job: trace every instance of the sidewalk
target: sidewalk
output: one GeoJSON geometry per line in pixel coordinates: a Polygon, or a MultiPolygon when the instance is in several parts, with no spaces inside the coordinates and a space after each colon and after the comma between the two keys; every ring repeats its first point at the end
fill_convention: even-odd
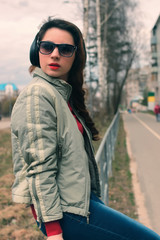
{"type": "Polygon", "coordinates": [[[130,156],[131,160],[131,169],[133,181],[133,185],[135,193],[136,201],[138,207],[139,217],[139,221],[141,222],[159,234],[160,234],[160,190],[159,186],[160,178],[160,159],[159,155],[160,143],[160,123],[156,123],[155,117],[148,114],[138,113],[130,114],[125,114],[123,115],[125,130],[126,128],[127,140],[128,152],[130,156]]]}

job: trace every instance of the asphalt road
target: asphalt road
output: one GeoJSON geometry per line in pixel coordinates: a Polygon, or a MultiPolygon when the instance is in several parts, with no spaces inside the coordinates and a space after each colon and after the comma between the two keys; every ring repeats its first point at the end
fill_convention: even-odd
{"type": "Polygon", "coordinates": [[[147,210],[147,214],[148,214],[152,229],[160,235],[160,122],[156,122],[156,120],[154,116],[144,113],[127,113],[123,115],[124,117],[124,121],[127,134],[129,139],[131,151],[133,157],[136,162],[137,168],[137,175],[140,186],[141,191],[144,196],[145,206],[147,210]]]}
{"type": "Polygon", "coordinates": [[[10,128],[10,118],[2,118],[2,120],[0,120],[0,129],[10,128]]]}

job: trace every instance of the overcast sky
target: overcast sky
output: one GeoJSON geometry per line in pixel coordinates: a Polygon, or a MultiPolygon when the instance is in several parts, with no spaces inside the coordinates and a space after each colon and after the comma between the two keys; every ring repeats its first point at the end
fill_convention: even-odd
{"type": "MultiPolygon", "coordinates": [[[[45,19],[49,16],[53,16],[63,18],[72,21],[82,30],[82,19],[81,4],[77,6],[76,2],[82,3],[81,0],[72,0],[72,5],[66,2],[70,1],[64,0],[40,0],[36,1],[32,0],[0,0],[0,26],[1,38],[0,51],[1,55],[0,68],[0,83],[13,82],[19,87],[26,85],[30,81],[30,77],[28,73],[29,61],[29,49],[33,39],[37,32],[39,26],[42,22],[45,19]]],[[[151,29],[157,19],[160,12],[160,0],[138,0],[140,3],[140,14],[145,27],[145,33],[149,39],[151,29]]]]}
{"type": "Polygon", "coordinates": [[[146,30],[150,31],[154,25],[160,14],[160,0],[136,0],[139,2],[141,13],[141,17],[144,24],[146,26],[146,30]]]}
{"type": "Polygon", "coordinates": [[[0,67],[0,83],[12,82],[19,86],[20,85],[26,85],[30,81],[30,77],[28,71],[28,67],[30,66],[29,57],[29,52],[30,46],[39,28],[39,25],[49,16],[53,16],[63,18],[74,22],[82,30],[82,26],[81,16],[79,8],[76,3],[73,2],[72,6],[65,1],[61,0],[40,0],[36,1],[32,0],[0,0],[0,27],[1,37],[0,52],[1,56],[0,67]]]}

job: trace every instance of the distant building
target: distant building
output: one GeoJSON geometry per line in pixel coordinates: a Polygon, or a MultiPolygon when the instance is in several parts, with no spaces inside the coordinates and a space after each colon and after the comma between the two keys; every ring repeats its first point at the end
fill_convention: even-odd
{"type": "Polygon", "coordinates": [[[140,103],[143,99],[144,91],[151,88],[151,70],[150,66],[146,66],[140,69],[138,68],[136,69],[130,69],[126,82],[124,89],[125,91],[126,104],[128,108],[137,105],[137,103],[140,103]]]}
{"type": "Polygon", "coordinates": [[[155,95],[155,102],[160,102],[160,16],[159,16],[155,24],[152,29],[151,42],[152,61],[152,68],[151,73],[152,71],[152,85],[153,91],[155,95]]]}
{"type": "Polygon", "coordinates": [[[124,89],[125,91],[125,102],[128,107],[130,107],[134,102],[139,101],[140,102],[143,97],[143,94],[146,88],[148,91],[148,107],[146,107],[150,110],[153,110],[156,103],[160,103],[160,15],[152,29],[151,36],[151,46],[152,64],[151,66],[147,66],[142,68],[143,69],[131,69],[129,72],[124,89]]]}
{"type": "Polygon", "coordinates": [[[13,83],[4,83],[0,84],[0,101],[5,97],[14,97],[18,96],[18,91],[19,93],[17,86],[13,83]]]}

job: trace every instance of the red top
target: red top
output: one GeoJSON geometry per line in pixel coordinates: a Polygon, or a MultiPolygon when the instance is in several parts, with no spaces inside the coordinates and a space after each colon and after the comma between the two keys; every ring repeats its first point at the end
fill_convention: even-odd
{"type": "Polygon", "coordinates": [[[75,118],[80,132],[83,134],[83,132],[84,130],[82,125],[77,118],[72,109],[70,103],[68,103],[69,108],[75,118]]]}
{"type": "MultiPolygon", "coordinates": [[[[57,235],[62,233],[62,231],[59,221],[52,221],[50,222],[45,222],[44,225],[45,223],[46,232],[48,237],[51,236],[57,235]]],[[[83,134],[83,132],[84,130],[82,125],[77,118],[72,109],[70,104],[68,103],[69,108],[76,120],[79,131],[83,134]]],[[[37,219],[37,217],[34,207],[33,203],[31,206],[32,213],[35,219],[36,221],[37,219]]]]}

